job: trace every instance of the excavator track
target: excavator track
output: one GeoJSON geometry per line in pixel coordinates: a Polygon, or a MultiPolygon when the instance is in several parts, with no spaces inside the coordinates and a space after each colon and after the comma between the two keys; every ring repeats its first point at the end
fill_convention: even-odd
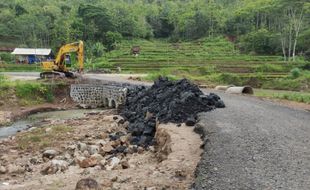
{"type": "Polygon", "coordinates": [[[80,74],[79,73],[71,72],[65,72],[51,71],[47,71],[49,72],[44,72],[40,73],[40,78],[45,79],[66,78],[76,78],[80,76],[80,74]]]}
{"type": "Polygon", "coordinates": [[[44,72],[40,73],[40,78],[42,79],[46,79],[61,78],[66,78],[66,77],[65,73],[54,71],[47,71],[49,72],[44,72]]]}

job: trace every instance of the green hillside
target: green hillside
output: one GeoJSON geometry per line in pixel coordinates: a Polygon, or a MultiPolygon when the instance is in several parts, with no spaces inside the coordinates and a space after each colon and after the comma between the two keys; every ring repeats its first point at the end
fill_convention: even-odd
{"type": "Polygon", "coordinates": [[[148,79],[152,79],[159,75],[167,75],[173,78],[183,77],[187,77],[202,83],[212,85],[225,83],[232,84],[248,84],[257,87],[262,87],[263,83],[289,77],[290,72],[293,68],[301,66],[304,62],[286,63],[281,56],[258,56],[241,54],[234,44],[223,38],[216,38],[211,40],[207,39],[203,39],[191,42],[170,43],[162,40],[127,40],[118,45],[118,49],[108,53],[103,57],[99,58],[94,61],[95,67],[91,64],[88,65],[89,68],[102,69],[109,69],[114,70],[120,66],[123,72],[140,73],[150,73],[148,79]],[[141,50],[139,55],[135,56],[130,53],[133,46],[140,46],[141,50]]]}

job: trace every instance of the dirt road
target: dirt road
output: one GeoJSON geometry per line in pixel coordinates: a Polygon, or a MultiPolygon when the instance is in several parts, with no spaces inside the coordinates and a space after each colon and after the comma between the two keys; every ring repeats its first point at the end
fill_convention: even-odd
{"type": "MultiPolygon", "coordinates": [[[[310,113],[302,110],[298,110],[278,105],[269,101],[265,101],[252,97],[241,96],[218,93],[224,101],[227,107],[224,109],[218,109],[212,112],[201,114],[200,118],[200,122],[206,130],[208,139],[201,163],[197,170],[196,189],[281,189],[310,189],[310,113]]],[[[114,80],[120,82],[126,81],[123,78],[110,76],[88,75],[87,77],[105,80],[114,80]]]]}

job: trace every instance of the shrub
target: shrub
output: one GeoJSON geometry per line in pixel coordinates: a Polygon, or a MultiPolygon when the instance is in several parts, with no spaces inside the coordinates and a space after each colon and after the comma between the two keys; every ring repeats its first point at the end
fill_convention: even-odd
{"type": "Polygon", "coordinates": [[[108,50],[110,51],[116,49],[117,43],[120,43],[122,39],[123,38],[121,34],[117,32],[113,32],[109,31],[105,34],[105,45],[106,45],[108,50]]]}
{"type": "Polygon", "coordinates": [[[295,68],[291,70],[290,73],[292,78],[295,79],[301,76],[301,70],[299,68],[295,68]]]}
{"type": "Polygon", "coordinates": [[[8,53],[0,53],[0,64],[2,60],[3,62],[7,63],[12,63],[14,60],[14,56],[12,54],[8,53]]]}
{"type": "Polygon", "coordinates": [[[2,74],[0,74],[0,82],[1,84],[6,81],[6,77],[2,74]]]}
{"type": "Polygon", "coordinates": [[[20,98],[21,98],[24,103],[36,101],[34,102],[41,102],[44,100],[48,101],[49,102],[53,101],[53,94],[51,88],[46,85],[40,83],[34,82],[17,82],[16,85],[16,95],[20,98]]]}
{"type": "Polygon", "coordinates": [[[208,75],[214,73],[216,73],[216,70],[214,66],[210,66],[206,67],[201,67],[197,68],[198,71],[200,75],[208,75]]]}
{"type": "Polygon", "coordinates": [[[220,75],[219,78],[220,82],[222,82],[226,84],[240,85],[242,84],[242,80],[241,79],[238,75],[229,73],[224,73],[220,75]]]}
{"type": "Polygon", "coordinates": [[[102,43],[98,42],[96,42],[91,48],[92,55],[96,57],[100,57],[103,56],[104,53],[106,49],[103,45],[102,43]]]}
{"type": "Polygon", "coordinates": [[[153,72],[149,73],[146,77],[143,78],[146,80],[153,81],[159,78],[160,77],[166,77],[171,80],[178,80],[179,78],[177,76],[173,75],[169,69],[161,69],[161,70],[157,72],[153,72]]]}
{"type": "Polygon", "coordinates": [[[274,54],[279,46],[278,42],[277,37],[266,29],[263,28],[259,30],[251,32],[241,37],[240,44],[239,44],[241,48],[242,49],[246,52],[255,52],[258,54],[274,54]]]}
{"type": "Polygon", "coordinates": [[[286,70],[282,67],[284,66],[279,65],[269,64],[262,64],[264,65],[260,65],[255,68],[255,71],[258,72],[280,72],[286,70]]]}

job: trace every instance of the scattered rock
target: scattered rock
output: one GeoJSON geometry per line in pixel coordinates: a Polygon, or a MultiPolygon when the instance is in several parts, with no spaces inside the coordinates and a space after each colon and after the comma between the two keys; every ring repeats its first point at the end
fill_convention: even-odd
{"type": "Polygon", "coordinates": [[[114,176],[111,180],[112,182],[116,182],[118,180],[118,176],[114,176]]]}
{"type": "Polygon", "coordinates": [[[102,160],[104,159],[102,155],[101,157],[101,155],[97,153],[90,156],[92,159],[92,157],[96,159],[98,163],[102,160]]]}
{"type": "Polygon", "coordinates": [[[43,153],[42,157],[44,158],[53,159],[55,156],[59,154],[58,151],[51,149],[49,150],[45,150],[43,153]]]}
{"type": "Polygon", "coordinates": [[[112,189],[121,189],[121,184],[116,182],[115,181],[112,185],[112,189]]]}
{"type": "Polygon", "coordinates": [[[91,155],[95,154],[99,152],[99,147],[96,145],[91,145],[89,146],[88,147],[88,151],[90,155],[91,155]]]}
{"type": "Polygon", "coordinates": [[[67,150],[69,150],[73,151],[77,148],[76,145],[72,144],[72,145],[67,146],[67,150]]]}
{"type": "Polygon", "coordinates": [[[111,170],[115,168],[120,162],[120,159],[116,157],[113,157],[110,162],[109,165],[106,166],[106,170],[111,170]]]}
{"type": "Polygon", "coordinates": [[[107,163],[108,162],[104,159],[102,159],[99,163],[99,165],[102,167],[100,168],[104,168],[107,163]]]}
{"type": "Polygon", "coordinates": [[[51,131],[53,129],[51,128],[46,128],[45,131],[47,133],[51,131]]]}
{"type": "Polygon", "coordinates": [[[91,178],[85,178],[87,179],[82,179],[78,181],[76,185],[75,190],[99,190],[101,189],[100,186],[97,181],[91,178]]]}
{"type": "Polygon", "coordinates": [[[129,161],[124,160],[120,162],[121,165],[123,169],[127,169],[131,167],[130,166],[128,162],[129,161]]]}
{"type": "Polygon", "coordinates": [[[100,138],[103,139],[104,139],[108,138],[108,134],[104,132],[100,134],[100,138]]]}
{"type": "Polygon", "coordinates": [[[31,158],[29,162],[34,165],[41,163],[40,162],[38,158],[34,157],[32,158],[31,158]]]}
{"type": "Polygon", "coordinates": [[[21,174],[25,173],[25,169],[21,166],[12,164],[10,164],[7,166],[7,170],[9,174],[21,174]]]}
{"type": "Polygon", "coordinates": [[[96,145],[101,146],[105,146],[103,145],[107,144],[107,141],[103,140],[100,140],[96,142],[96,145]]]}
{"type": "Polygon", "coordinates": [[[186,179],[187,175],[186,171],[184,170],[179,170],[175,171],[175,177],[176,177],[181,180],[182,180],[186,179]]]}
{"type": "Polygon", "coordinates": [[[132,178],[133,177],[124,176],[126,177],[122,177],[117,180],[118,182],[123,183],[128,183],[132,178]]]}
{"type": "Polygon", "coordinates": [[[58,172],[63,172],[68,169],[69,163],[63,160],[53,160],[49,162],[47,167],[46,167],[40,172],[44,175],[54,174],[58,172]]]}
{"type": "Polygon", "coordinates": [[[101,152],[103,155],[107,153],[109,153],[114,149],[109,142],[108,144],[106,144],[101,148],[101,152]]]}
{"type": "Polygon", "coordinates": [[[156,155],[159,161],[163,161],[163,160],[167,159],[168,155],[172,152],[171,143],[171,137],[167,131],[163,128],[158,127],[155,137],[157,143],[155,147],[156,155]]]}
{"type": "Polygon", "coordinates": [[[120,139],[121,143],[123,143],[123,144],[128,142],[128,136],[121,136],[120,139]]]}
{"type": "Polygon", "coordinates": [[[123,145],[119,146],[116,148],[116,150],[118,153],[122,153],[126,151],[125,150],[128,148],[125,146],[121,146],[123,145]]]}
{"type": "Polygon", "coordinates": [[[185,123],[187,126],[194,126],[196,122],[196,119],[194,117],[191,117],[187,118],[187,119],[185,123]]]}
{"type": "Polygon", "coordinates": [[[4,174],[8,171],[7,170],[4,166],[0,166],[0,174],[4,174]]]}
{"type": "Polygon", "coordinates": [[[119,140],[114,140],[110,142],[111,146],[115,148],[116,147],[120,145],[121,143],[121,141],[119,140]]]}
{"type": "Polygon", "coordinates": [[[86,149],[83,153],[84,158],[85,157],[89,157],[90,155],[90,154],[86,149]]]}
{"type": "Polygon", "coordinates": [[[77,144],[78,150],[80,150],[81,152],[85,152],[83,151],[87,150],[87,145],[84,143],[80,142],[77,144]]]}
{"type": "Polygon", "coordinates": [[[97,165],[98,162],[96,157],[89,157],[91,158],[86,158],[80,161],[79,159],[78,162],[78,163],[81,168],[85,168],[92,167],[96,165],[97,165]]]}

